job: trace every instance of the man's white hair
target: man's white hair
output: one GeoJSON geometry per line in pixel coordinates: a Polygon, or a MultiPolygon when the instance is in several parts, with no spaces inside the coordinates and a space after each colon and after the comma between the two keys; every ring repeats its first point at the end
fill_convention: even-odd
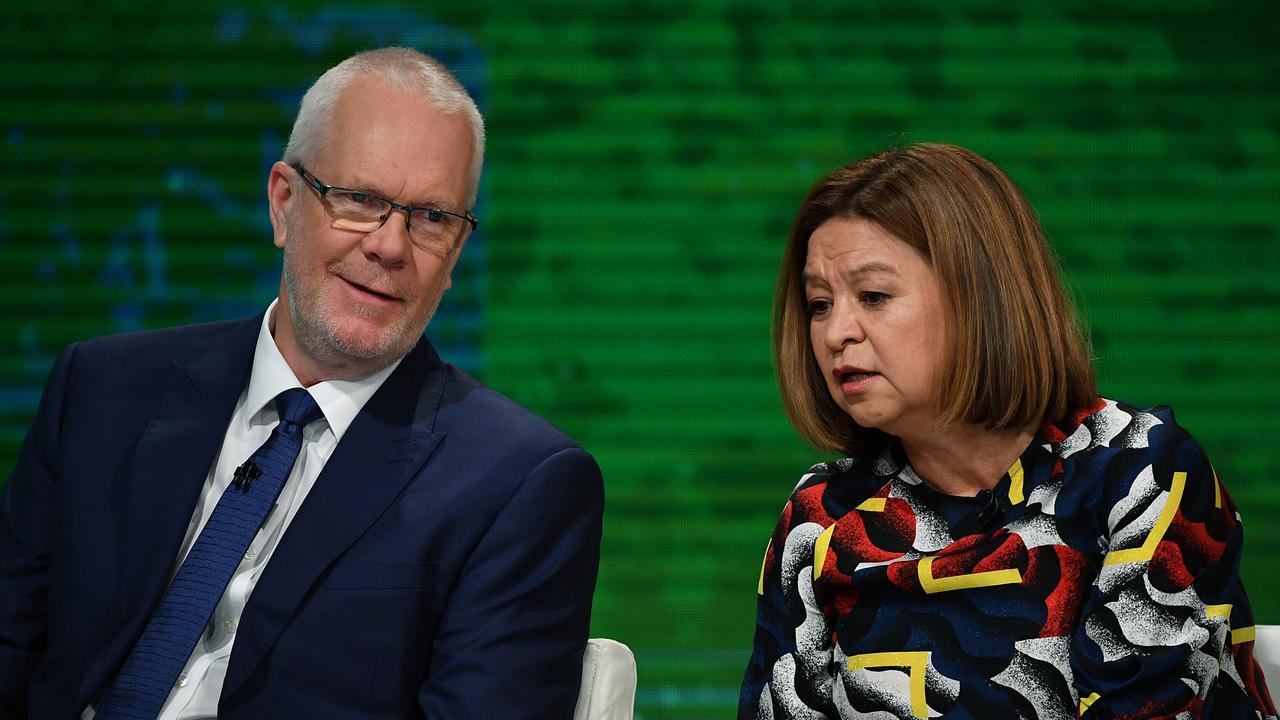
{"type": "Polygon", "coordinates": [[[376,76],[402,92],[423,96],[442,113],[464,115],[472,129],[475,149],[470,170],[470,194],[467,201],[468,207],[474,207],[482,168],[485,142],[484,121],[472,98],[447,68],[429,56],[410,48],[389,47],[362,52],[351,57],[326,71],[308,90],[303,98],[284,153],[284,162],[305,164],[314,161],[323,153],[337,100],[349,82],[359,77],[376,76]]]}

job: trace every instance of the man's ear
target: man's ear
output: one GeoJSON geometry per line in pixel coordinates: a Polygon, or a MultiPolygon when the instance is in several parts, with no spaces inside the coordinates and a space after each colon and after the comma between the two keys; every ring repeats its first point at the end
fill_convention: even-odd
{"type": "Polygon", "coordinates": [[[277,161],[272,166],[269,174],[267,192],[269,218],[273,228],[274,246],[283,249],[286,243],[287,229],[287,217],[289,204],[293,198],[292,187],[292,180],[296,173],[294,169],[282,161],[277,161]]]}

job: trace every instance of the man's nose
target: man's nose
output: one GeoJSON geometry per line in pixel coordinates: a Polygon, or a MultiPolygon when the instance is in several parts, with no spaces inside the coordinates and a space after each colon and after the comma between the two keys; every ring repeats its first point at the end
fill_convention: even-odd
{"type": "Polygon", "coordinates": [[[368,259],[388,267],[397,267],[403,265],[413,246],[409,231],[407,213],[397,208],[390,208],[386,219],[380,227],[364,236],[361,242],[361,249],[368,259]]]}

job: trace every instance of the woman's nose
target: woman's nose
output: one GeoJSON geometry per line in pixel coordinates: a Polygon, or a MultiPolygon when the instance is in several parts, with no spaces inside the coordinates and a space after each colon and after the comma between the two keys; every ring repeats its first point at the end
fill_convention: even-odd
{"type": "Polygon", "coordinates": [[[866,339],[866,335],[863,318],[854,310],[838,303],[833,309],[827,330],[827,343],[833,351],[838,351],[846,345],[853,343],[860,343],[866,339]]]}

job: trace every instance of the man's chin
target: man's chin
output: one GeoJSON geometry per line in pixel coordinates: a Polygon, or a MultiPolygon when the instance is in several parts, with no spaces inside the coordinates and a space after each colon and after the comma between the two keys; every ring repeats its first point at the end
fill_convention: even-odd
{"type": "Polygon", "coordinates": [[[421,332],[411,333],[402,328],[389,328],[361,318],[347,318],[341,323],[325,323],[319,330],[315,355],[324,361],[335,366],[358,367],[363,373],[373,372],[389,365],[411,350],[421,336],[421,332]]]}
{"type": "Polygon", "coordinates": [[[417,340],[410,342],[401,333],[377,332],[353,332],[348,330],[331,333],[328,338],[330,347],[338,353],[354,360],[373,362],[379,362],[383,365],[388,364],[409,351],[417,340]]]}

